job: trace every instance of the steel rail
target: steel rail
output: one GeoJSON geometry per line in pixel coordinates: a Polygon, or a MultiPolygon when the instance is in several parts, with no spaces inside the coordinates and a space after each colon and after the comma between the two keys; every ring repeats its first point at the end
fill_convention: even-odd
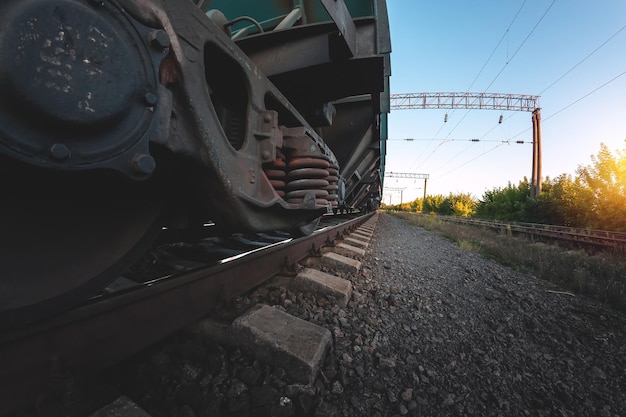
{"type": "Polygon", "coordinates": [[[453,216],[437,216],[437,218],[443,221],[474,226],[486,227],[497,230],[534,236],[540,236],[553,239],[589,244],[602,247],[626,251],[626,232],[621,232],[609,231],[596,229],[578,228],[563,226],[518,222],[502,222],[483,220],[462,218],[453,216]]]}
{"type": "Polygon", "coordinates": [[[276,275],[294,267],[297,262],[353,230],[373,215],[372,213],[335,226],[322,229],[309,236],[259,249],[222,264],[197,270],[178,277],[150,282],[137,289],[109,297],[104,297],[26,328],[6,331],[0,337],[0,416],[16,411],[34,402],[38,396],[54,388],[50,382],[56,380],[60,368],[62,374],[93,372],[111,365],[176,331],[210,314],[218,303],[229,301],[276,275]]]}

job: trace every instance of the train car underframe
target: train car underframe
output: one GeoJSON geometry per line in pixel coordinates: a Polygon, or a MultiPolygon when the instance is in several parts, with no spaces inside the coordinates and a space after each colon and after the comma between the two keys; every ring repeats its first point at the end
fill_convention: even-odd
{"type": "MultiPolygon", "coordinates": [[[[0,56],[5,64],[0,69],[0,84],[5,92],[0,99],[0,165],[3,200],[0,217],[3,232],[0,242],[3,276],[0,282],[0,326],[71,306],[113,280],[150,245],[162,228],[192,228],[212,219],[224,232],[288,230],[309,231],[307,227],[326,211],[359,203],[357,196],[380,177],[380,96],[384,89],[389,59],[367,45],[362,56],[334,56],[325,63],[301,62],[299,68],[271,72],[257,57],[277,52],[284,33],[252,35],[244,40],[260,49],[255,52],[242,50],[222,27],[189,0],[4,0],[0,6],[0,56]],[[351,131],[341,117],[352,112],[361,114],[361,128],[351,131]],[[359,82],[346,82],[360,68],[364,69],[359,82]],[[366,176],[374,180],[362,184],[357,180],[366,176]],[[359,100],[336,102],[357,95],[359,100]],[[339,170],[345,163],[350,172],[339,170]]],[[[338,33],[336,23],[284,30],[309,43],[322,36],[332,45],[338,33]]],[[[370,38],[356,37],[369,46],[374,25],[358,26],[370,38]]]]}

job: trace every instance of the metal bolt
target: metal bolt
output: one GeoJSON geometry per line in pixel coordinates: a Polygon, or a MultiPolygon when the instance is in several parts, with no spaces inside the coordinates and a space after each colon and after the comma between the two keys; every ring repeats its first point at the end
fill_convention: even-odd
{"type": "Polygon", "coordinates": [[[150,41],[153,47],[157,48],[157,49],[161,50],[165,49],[169,47],[171,43],[168,35],[165,31],[161,30],[155,30],[150,33],[150,41]]]}
{"type": "Polygon", "coordinates": [[[262,159],[266,161],[271,159],[271,153],[269,151],[265,150],[263,150],[261,155],[262,159]]]}
{"type": "Polygon", "coordinates": [[[150,155],[144,154],[135,154],[131,160],[131,167],[136,173],[141,174],[147,175],[152,173],[156,167],[156,163],[154,159],[150,155]]]}
{"type": "Polygon", "coordinates": [[[152,107],[154,107],[158,102],[158,98],[155,94],[151,92],[147,92],[144,96],[144,102],[147,106],[152,107]]]}
{"type": "Polygon", "coordinates": [[[273,121],[273,118],[271,114],[266,112],[263,119],[265,123],[269,123],[273,121]]]}
{"type": "Polygon", "coordinates": [[[69,148],[64,144],[57,143],[50,146],[49,151],[51,157],[59,161],[62,161],[67,159],[71,156],[71,152],[69,148]]]}

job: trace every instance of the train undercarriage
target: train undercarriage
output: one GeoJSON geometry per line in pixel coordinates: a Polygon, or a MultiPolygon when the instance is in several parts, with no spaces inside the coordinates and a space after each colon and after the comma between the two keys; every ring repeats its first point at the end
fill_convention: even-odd
{"type": "Polygon", "coordinates": [[[312,0],[308,1],[248,0],[4,0],[0,6],[0,165],[2,189],[0,254],[0,325],[7,326],[67,308],[105,286],[141,256],[163,230],[191,230],[211,220],[222,233],[284,230],[307,234],[321,214],[356,208],[373,208],[380,199],[384,166],[387,114],[389,110],[390,43],[385,0],[312,0]]]}

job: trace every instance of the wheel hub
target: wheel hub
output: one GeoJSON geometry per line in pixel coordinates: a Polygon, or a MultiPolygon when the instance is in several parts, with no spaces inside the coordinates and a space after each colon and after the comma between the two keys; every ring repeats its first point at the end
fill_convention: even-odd
{"type": "Polygon", "coordinates": [[[168,51],[169,39],[164,32],[149,28],[132,19],[112,1],[105,2],[70,0],[6,0],[0,7],[0,62],[7,63],[0,68],[0,87],[4,93],[0,98],[0,152],[33,165],[64,170],[79,170],[101,168],[115,169],[135,178],[147,177],[147,173],[135,169],[129,160],[136,154],[148,154],[148,142],[157,122],[155,110],[159,103],[158,66],[168,51]],[[155,37],[163,42],[154,42],[155,37]]]}

